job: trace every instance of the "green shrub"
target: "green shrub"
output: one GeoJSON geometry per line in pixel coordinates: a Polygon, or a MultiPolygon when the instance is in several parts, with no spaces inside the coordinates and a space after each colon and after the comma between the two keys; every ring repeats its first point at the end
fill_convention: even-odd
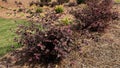
{"type": "Polygon", "coordinates": [[[58,13],[62,13],[64,10],[63,6],[61,5],[55,7],[55,12],[58,13]]]}
{"type": "Polygon", "coordinates": [[[64,17],[66,18],[61,19],[61,22],[65,25],[73,24],[72,23],[72,19],[71,21],[68,17],[64,17]]]}
{"type": "Polygon", "coordinates": [[[39,6],[36,10],[36,13],[42,13],[43,11],[44,10],[40,7],[39,6]]]}

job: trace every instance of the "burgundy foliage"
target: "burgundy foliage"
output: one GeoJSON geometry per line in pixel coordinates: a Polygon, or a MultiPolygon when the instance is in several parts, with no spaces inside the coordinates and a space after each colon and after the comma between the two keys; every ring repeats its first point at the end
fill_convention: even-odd
{"type": "Polygon", "coordinates": [[[80,10],[75,12],[75,14],[74,14],[76,18],[82,22],[83,23],[79,25],[83,25],[81,27],[81,29],[87,29],[91,31],[104,31],[104,29],[108,26],[109,22],[110,21],[117,18],[117,14],[116,13],[111,11],[112,5],[113,5],[113,1],[111,0],[86,0],[86,3],[88,7],[84,9],[81,11],[80,10]]]}
{"type": "Polygon", "coordinates": [[[45,31],[41,31],[39,28],[32,24],[31,26],[21,26],[19,30],[18,28],[17,34],[19,35],[19,40],[18,38],[17,42],[25,47],[23,51],[24,51],[21,56],[23,58],[25,58],[26,62],[37,63],[57,63],[59,62],[69,54],[67,53],[70,53],[72,51],[73,47],[72,42],[72,38],[69,36],[72,36],[72,33],[70,29],[66,28],[56,28],[45,31]]]}

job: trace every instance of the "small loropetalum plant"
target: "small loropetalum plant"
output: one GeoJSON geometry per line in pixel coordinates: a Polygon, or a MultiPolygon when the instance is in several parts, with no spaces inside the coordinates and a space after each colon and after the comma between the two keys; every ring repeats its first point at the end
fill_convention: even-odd
{"type": "Polygon", "coordinates": [[[36,13],[42,13],[43,11],[44,10],[40,7],[37,7],[36,9],[36,13]]]}
{"type": "Polygon", "coordinates": [[[63,25],[67,25],[72,24],[72,20],[70,18],[66,17],[60,20],[60,21],[63,25]]]}
{"type": "Polygon", "coordinates": [[[61,5],[59,5],[55,7],[55,12],[58,13],[62,13],[64,10],[63,6],[61,5]]]}
{"type": "Polygon", "coordinates": [[[20,56],[24,59],[22,60],[26,60],[26,62],[35,63],[59,63],[63,58],[67,57],[68,54],[72,51],[74,46],[72,44],[71,46],[72,40],[71,35],[72,37],[72,31],[70,29],[66,28],[53,28],[55,29],[51,28],[50,30],[44,31],[40,31],[42,30],[38,28],[38,25],[37,27],[33,24],[30,26],[21,26],[19,30],[18,28],[17,34],[19,35],[19,39],[16,41],[20,44],[26,47],[24,48],[22,53],[24,53],[20,56]]]}

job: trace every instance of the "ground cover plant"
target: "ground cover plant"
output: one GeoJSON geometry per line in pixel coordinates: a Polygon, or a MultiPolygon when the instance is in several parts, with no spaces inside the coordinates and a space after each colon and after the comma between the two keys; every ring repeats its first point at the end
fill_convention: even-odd
{"type": "Polygon", "coordinates": [[[55,7],[55,12],[58,13],[62,13],[64,10],[63,6],[61,5],[55,7]]]}
{"type": "Polygon", "coordinates": [[[68,25],[72,24],[72,20],[70,18],[66,17],[60,20],[61,23],[60,24],[64,25],[68,25]]]}

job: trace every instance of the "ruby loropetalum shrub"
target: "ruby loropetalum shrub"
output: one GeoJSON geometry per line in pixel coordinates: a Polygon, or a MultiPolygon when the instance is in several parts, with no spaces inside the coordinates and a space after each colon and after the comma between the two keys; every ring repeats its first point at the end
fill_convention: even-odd
{"type": "Polygon", "coordinates": [[[86,8],[82,10],[83,11],[79,10],[75,12],[75,17],[83,23],[79,25],[83,25],[81,27],[81,29],[87,29],[91,31],[104,31],[104,28],[106,28],[111,20],[113,20],[114,17],[114,19],[117,18],[113,16],[115,16],[114,13],[116,13],[111,11],[111,10],[113,3],[113,1],[111,0],[87,0],[89,1],[86,0],[87,8],[86,8]]]}
{"type": "Polygon", "coordinates": [[[25,62],[38,63],[57,63],[59,62],[64,58],[72,51],[73,45],[69,44],[72,43],[72,37],[71,39],[72,34],[71,30],[67,28],[53,28],[55,29],[51,28],[50,30],[44,31],[39,30],[39,28],[36,28],[36,27],[32,25],[33,26],[27,27],[23,27],[23,25],[21,29],[20,27],[20,30],[17,31],[17,33],[19,36],[19,38],[18,43],[26,47],[23,49],[23,53],[22,54],[24,55],[20,56],[25,60],[27,61],[25,62]],[[24,30],[21,30],[22,29],[24,30]]]}

